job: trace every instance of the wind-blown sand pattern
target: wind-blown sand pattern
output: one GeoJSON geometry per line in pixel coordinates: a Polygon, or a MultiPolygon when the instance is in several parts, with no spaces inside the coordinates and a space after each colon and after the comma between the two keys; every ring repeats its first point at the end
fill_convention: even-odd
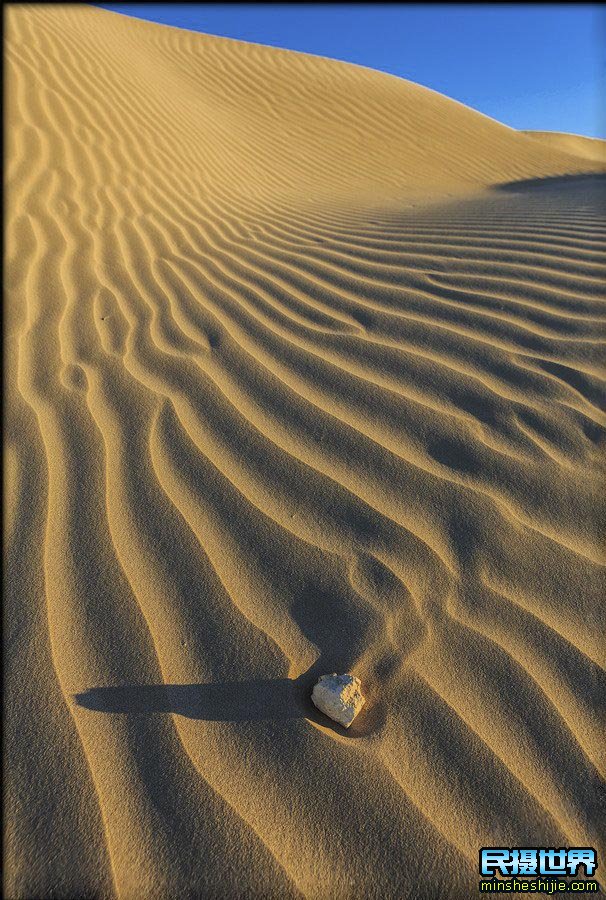
{"type": "Polygon", "coordinates": [[[426,89],[384,74],[339,62],[154,25],[85,6],[8,6],[6,61],[5,561],[6,565],[6,894],[10,897],[424,898],[476,896],[480,846],[594,846],[603,854],[605,745],[604,496],[604,167],[597,142],[519,133],[426,89]],[[368,703],[347,733],[314,710],[308,695],[320,673],[354,671],[362,680],[368,703]]]}

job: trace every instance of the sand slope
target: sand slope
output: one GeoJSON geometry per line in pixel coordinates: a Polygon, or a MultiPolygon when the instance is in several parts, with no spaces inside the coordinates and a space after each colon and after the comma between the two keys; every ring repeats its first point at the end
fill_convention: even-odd
{"type": "Polygon", "coordinates": [[[525,132],[525,134],[541,142],[546,146],[571,154],[598,161],[606,165],[606,141],[567,133],[531,131],[525,132]]]}
{"type": "Polygon", "coordinates": [[[604,390],[604,196],[600,161],[510,129],[421,87],[361,67],[157,26],[85,6],[23,6],[7,8],[5,557],[6,565],[6,894],[10,897],[199,897],[426,898],[475,896],[479,846],[602,846],[604,751],[604,390]],[[352,670],[361,677],[370,702],[348,733],[314,712],[307,695],[319,673],[352,670]]]}

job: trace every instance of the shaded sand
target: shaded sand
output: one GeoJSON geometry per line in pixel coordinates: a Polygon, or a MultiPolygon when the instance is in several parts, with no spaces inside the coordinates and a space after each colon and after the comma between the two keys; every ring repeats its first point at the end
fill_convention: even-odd
{"type": "Polygon", "coordinates": [[[480,846],[604,846],[604,585],[604,173],[581,139],[551,141],[521,134],[415,84],[344,63],[157,26],[85,6],[8,6],[6,86],[5,548],[6,586],[5,890],[8,897],[424,898],[476,896],[480,846]],[[359,674],[369,702],[348,733],[314,711],[308,693],[319,674],[333,671],[359,674]]]}

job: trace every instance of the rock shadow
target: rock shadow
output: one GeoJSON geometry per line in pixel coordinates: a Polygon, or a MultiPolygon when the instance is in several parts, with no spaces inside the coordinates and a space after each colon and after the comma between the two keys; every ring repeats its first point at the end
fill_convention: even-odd
{"type": "MultiPolygon", "coordinates": [[[[239,723],[307,719],[344,735],[349,734],[347,730],[320,713],[312,703],[310,695],[314,680],[309,672],[295,679],[257,679],[248,681],[190,684],[127,685],[94,687],[73,696],[78,706],[95,712],[139,716],[162,714],[175,714],[196,720],[239,723]]],[[[364,709],[349,730],[352,737],[360,737],[374,729],[378,721],[376,712],[364,709]]]]}

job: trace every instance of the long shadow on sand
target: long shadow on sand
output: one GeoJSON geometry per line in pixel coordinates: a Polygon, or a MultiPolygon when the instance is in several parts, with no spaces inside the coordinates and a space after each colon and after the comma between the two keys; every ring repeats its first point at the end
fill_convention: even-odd
{"type": "Polygon", "coordinates": [[[193,719],[210,721],[239,722],[285,721],[299,719],[308,719],[339,734],[354,738],[364,737],[383,726],[386,711],[379,705],[366,706],[349,731],[321,714],[312,703],[310,696],[315,678],[308,672],[295,679],[252,680],[248,681],[173,685],[131,685],[92,688],[75,695],[74,699],[79,706],[95,712],[146,716],[152,714],[177,714],[193,719]]]}
{"type": "Polygon", "coordinates": [[[240,682],[170,685],[132,685],[93,688],[74,696],[78,705],[90,710],[108,713],[144,714],[157,713],[175,713],[194,719],[214,721],[257,721],[267,719],[280,719],[303,718],[309,713],[297,680],[284,678],[271,680],[253,680],[240,682]]]}
{"type": "Polygon", "coordinates": [[[606,188],[606,174],[598,172],[589,172],[576,174],[552,176],[541,178],[534,178],[493,185],[493,189],[508,192],[530,191],[547,192],[555,191],[559,192],[563,189],[574,190],[579,188],[599,190],[601,195],[606,188]]]}

